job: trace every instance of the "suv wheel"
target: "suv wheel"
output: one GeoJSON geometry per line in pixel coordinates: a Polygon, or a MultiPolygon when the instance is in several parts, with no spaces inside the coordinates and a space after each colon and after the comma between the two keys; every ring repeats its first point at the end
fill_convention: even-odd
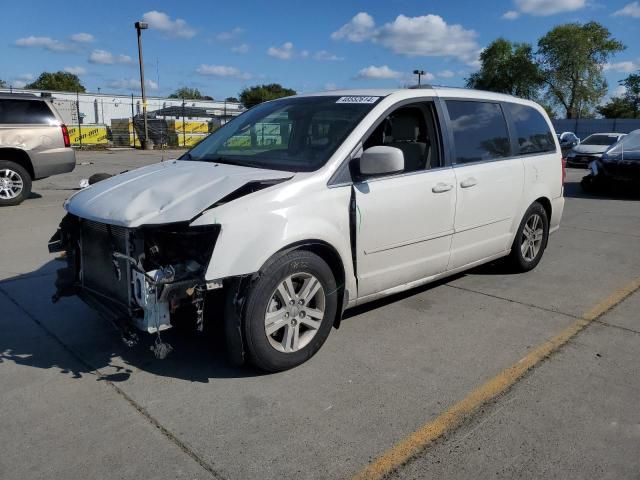
{"type": "Polygon", "coordinates": [[[18,205],[30,195],[32,186],[31,178],[28,172],[21,166],[13,162],[0,160],[0,206],[5,206],[18,205]]]}
{"type": "Polygon", "coordinates": [[[332,328],[337,308],[338,293],[331,269],[323,259],[313,253],[305,251],[293,251],[277,257],[266,265],[260,273],[259,277],[249,291],[242,323],[248,352],[253,364],[263,370],[274,372],[289,369],[301,364],[313,356],[325,342],[332,328]]]}
{"type": "Polygon", "coordinates": [[[548,219],[546,211],[540,203],[534,202],[525,213],[515,237],[511,250],[510,257],[511,263],[517,272],[524,272],[529,271],[536,267],[540,261],[547,245],[549,230],[548,219]]]}

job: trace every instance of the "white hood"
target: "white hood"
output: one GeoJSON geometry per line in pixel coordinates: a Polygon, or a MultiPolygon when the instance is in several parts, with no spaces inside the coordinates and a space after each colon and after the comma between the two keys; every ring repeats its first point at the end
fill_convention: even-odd
{"type": "Polygon", "coordinates": [[[152,165],[131,171],[106,179],[78,192],[66,202],[65,207],[68,212],[82,218],[132,228],[147,224],[163,224],[190,220],[219,200],[251,181],[271,180],[291,177],[293,173],[206,162],[186,161],[173,160],[152,165]]]}
{"type": "Polygon", "coordinates": [[[580,144],[573,148],[573,152],[577,154],[601,154],[611,147],[611,145],[590,145],[580,144]]]}

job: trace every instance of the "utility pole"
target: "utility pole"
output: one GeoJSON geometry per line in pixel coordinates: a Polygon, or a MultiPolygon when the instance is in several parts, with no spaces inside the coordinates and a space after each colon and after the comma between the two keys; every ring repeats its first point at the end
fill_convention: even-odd
{"type": "Polygon", "coordinates": [[[78,124],[78,131],[79,145],[81,149],[82,147],[82,140],[81,123],[79,101],[79,92],[80,91],[76,90],[76,109],[78,124]]]}
{"type": "Polygon", "coordinates": [[[147,104],[145,92],[144,67],[143,60],[141,30],[148,29],[148,23],[144,22],[135,22],[135,27],[137,32],[137,36],[139,60],[140,78],[143,109],[144,137],[144,141],[140,142],[144,150],[151,150],[153,147],[152,143],[149,139],[148,134],[147,109],[147,104]]]}
{"type": "Polygon", "coordinates": [[[133,148],[135,149],[136,134],[135,127],[135,123],[134,116],[135,118],[134,105],[134,97],[132,92],[131,95],[131,110],[132,116],[131,121],[133,136],[133,148]]]}
{"type": "Polygon", "coordinates": [[[418,85],[420,88],[421,84],[421,76],[425,75],[426,72],[423,70],[414,70],[413,73],[414,74],[418,76],[418,85]]]}

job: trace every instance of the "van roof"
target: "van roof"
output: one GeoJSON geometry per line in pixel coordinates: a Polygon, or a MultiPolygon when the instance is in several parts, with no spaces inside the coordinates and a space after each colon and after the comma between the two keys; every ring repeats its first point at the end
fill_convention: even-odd
{"type": "Polygon", "coordinates": [[[350,89],[332,90],[319,92],[299,94],[300,97],[315,96],[370,96],[383,97],[392,96],[400,98],[409,98],[429,96],[436,96],[466,98],[491,100],[498,101],[507,101],[531,105],[538,105],[531,101],[510,95],[493,92],[456,87],[429,85],[422,85],[424,86],[396,89],[350,89]]]}

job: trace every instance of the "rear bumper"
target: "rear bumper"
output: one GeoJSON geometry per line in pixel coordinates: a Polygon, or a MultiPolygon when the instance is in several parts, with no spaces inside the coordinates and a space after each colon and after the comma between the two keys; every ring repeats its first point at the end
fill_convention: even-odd
{"type": "Polygon", "coordinates": [[[59,174],[67,173],[74,170],[76,163],[75,151],[71,148],[66,148],[62,147],[39,152],[31,157],[34,170],[35,179],[39,179],[59,174]]]}

